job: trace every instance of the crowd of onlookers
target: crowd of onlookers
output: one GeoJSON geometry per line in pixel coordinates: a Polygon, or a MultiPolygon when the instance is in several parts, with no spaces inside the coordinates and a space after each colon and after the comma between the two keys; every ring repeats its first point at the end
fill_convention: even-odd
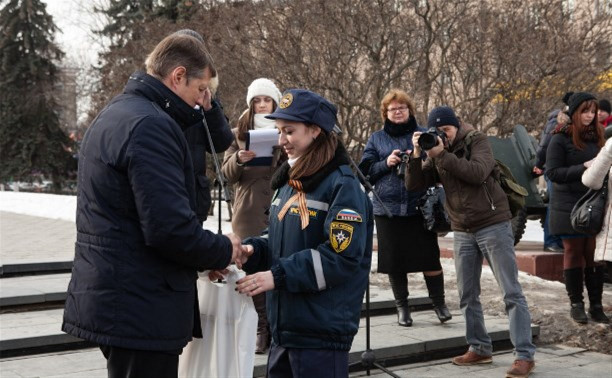
{"type": "MultiPolygon", "coordinates": [[[[113,99],[91,124],[82,142],[79,158],[76,251],[62,328],[66,333],[97,343],[106,358],[109,376],[177,377],[179,355],[193,337],[203,337],[196,285],[199,271],[209,270],[208,280],[223,280],[230,262],[247,273],[234,282],[236,292],[253,298],[258,317],[255,353],[268,353],[267,377],[347,377],[348,353],[359,326],[361,307],[371,265],[374,223],[378,240],[378,271],[388,275],[396,304],[398,326],[412,327],[407,273],[422,271],[438,322],[443,323],[453,318],[446,304],[437,232],[427,227],[419,203],[431,188],[444,190],[443,211],[454,234],[454,256],[460,307],[465,319],[468,350],[451,361],[462,366],[491,363],[493,349],[479,297],[482,265],[486,259],[502,292],[516,358],[505,376],[526,378],[535,367],[530,312],[517,275],[510,202],[501,182],[502,174],[486,135],[460,119],[451,106],[437,106],[428,113],[426,128],[416,121],[414,100],[403,89],[389,89],[380,102],[381,127],[370,136],[358,165],[353,162],[338,135],[337,107],[326,98],[307,89],[287,89],[282,93],[270,79],[256,78],[247,89],[246,108],[232,129],[210,87],[218,75],[200,34],[184,29],[165,37],[145,60],[146,71],[132,74],[122,94],[113,99]],[[217,175],[223,175],[234,188],[232,234],[217,235],[201,227],[210,206],[210,184],[205,175],[206,151],[226,153],[217,175]],[[252,141],[269,132],[276,141],[262,157],[248,147],[252,141]],[[370,200],[362,187],[374,187],[370,200]],[[365,180],[360,182],[352,168],[363,174],[365,180]]],[[[544,249],[564,252],[564,278],[570,301],[570,316],[576,321],[609,323],[602,301],[605,261],[611,261],[610,200],[601,230],[586,233],[575,231],[570,220],[573,206],[590,189],[608,188],[612,161],[612,142],[605,143],[603,125],[610,122],[610,103],[583,91],[564,96],[565,108],[552,113],[543,134],[534,174],[546,176],[549,198],[544,249]],[[590,298],[587,316],[583,298],[584,285],[590,298]]],[[[240,358],[235,351],[224,360],[240,358]]]]}

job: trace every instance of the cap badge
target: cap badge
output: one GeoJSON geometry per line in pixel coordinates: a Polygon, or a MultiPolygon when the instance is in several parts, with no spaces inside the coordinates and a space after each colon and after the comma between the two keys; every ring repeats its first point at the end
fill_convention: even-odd
{"type": "Polygon", "coordinates": [[[284,95],[279,104],[279,108],[283,109],[287,108],[292,104],[293,98],[292,94],[290,93],[288,93],[284,95]]]}

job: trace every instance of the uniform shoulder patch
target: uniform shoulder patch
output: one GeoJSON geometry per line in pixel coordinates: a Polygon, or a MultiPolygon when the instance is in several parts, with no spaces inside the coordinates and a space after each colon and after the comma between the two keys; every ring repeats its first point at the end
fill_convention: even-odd
{"type": "Polygon", "coordinates": [[[354,228],[353,226],[342,222],[331,222],[330,229],[330,242],[332,247],[336,253],[340,253],[347,249],[351,242],[354,228]]]}
{"type": "Polygon", "coordinates": [[[360,223],[362,222],[362,218],[360,214],[355,211],[351,209],[343,209],[338,212],[336,216],[336,220],[343,221],[352,222],[356,222],[360,223]]]}

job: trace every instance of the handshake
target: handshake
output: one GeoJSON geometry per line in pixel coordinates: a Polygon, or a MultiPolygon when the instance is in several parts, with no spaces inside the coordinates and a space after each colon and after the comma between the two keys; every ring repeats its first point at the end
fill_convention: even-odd
{"type": "Polygon", "coordinates": [[[241,240],[233,233],[224,235],[229,238],[232,244],[232,255],[231,262],[235,263],[238,268],[242,270],[242,266],[254,252],[254,249],[252,245],[245,245],[241,244],[241,240]]]}
{"type": "MultiPolygon", "coordinates": [[[[237,285],[235,290],[242,294],[253,296],[275,288],[274,279],[271,271],[269,270],[262,272],[258,272],[244,277],[236,282],[237,285]]],[[[224,235],[232,241],[232,259],[231,261],[235,263],[237,268],[242,269],[243,265],[254,252],[254,249],[252,245],[245,245],[241,244],[241,241],[234,233],[224,235]]],[[[229,271],[225,269],[223,270],[213,270],[209,271],[209,278],[212,282],[223,278],[229,271]]]]}

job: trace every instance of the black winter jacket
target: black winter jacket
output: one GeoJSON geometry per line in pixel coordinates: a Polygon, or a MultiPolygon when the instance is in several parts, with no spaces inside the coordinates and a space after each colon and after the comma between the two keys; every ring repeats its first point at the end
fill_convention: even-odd
{"type": "MultiPolygon", "coordinates": [[[[212,153],[212,149],[208,141],[208,137],[203,122],[199,122],[187,128],[184,132],[185,137],[189,146],[194,170],[196,190],[196,214],[200,223],[206,220],[211,203],[210,183],[206,175],[206,152],[212,153]]],[[[234,137],[222,107],[219,102],[213,100],[211,109],[203,113],[212,139],[214,148],[216,153],[221,153],[227,150],[233,141],[234,137]]]]}
{"type": "Polygon", "coordinates": [[[548,116],[547,121],[538,146],[536,154],[536,162],[535,166],[543,170],[545,166],[546,160],[547,149],[553,134],[552,134],[557,124],[557,116],[561,110],[557,109],[552,111],[548,116]]]}
{"type": "Polygon", "coordinates": [[[570,218],[571,211],[576,202],[587,192],[588,188],[582,184],[581,178],[585,169],[584,162],[593,159],[597,154],[600,148],[595,142],[587,142],[583,150],[577,149],[570,136],[564,133],[558,133],[553,135],[547,150],[546,167],[546,176],[554,183],[549,203],[550,211],[550,222],[549,227],[552,235],[569,235],[578,234],[571,225],[570,218]]]}
{"type": "Polygon", "coordinates": [[[201,121],[201,114],[193,109],[158,80],[144,73],[136,73],[131,76],[122,94],[114,98],[100,113],[87,131],[80,150],[79,163],[76,225],[77,233],[74,263],[66,301],[62,330],[74,336],[99,344],[139,350],[176,350],[184,347],[194,334],[199,335],[199,322],[194,323],[194,317],[198,312],[196,287],[197,269],[220,269],[226,267],[231,259],[232,247],[228,238],[203,230],[195,214],[195,189],[192,163],[183,128],[201,121]]]}

